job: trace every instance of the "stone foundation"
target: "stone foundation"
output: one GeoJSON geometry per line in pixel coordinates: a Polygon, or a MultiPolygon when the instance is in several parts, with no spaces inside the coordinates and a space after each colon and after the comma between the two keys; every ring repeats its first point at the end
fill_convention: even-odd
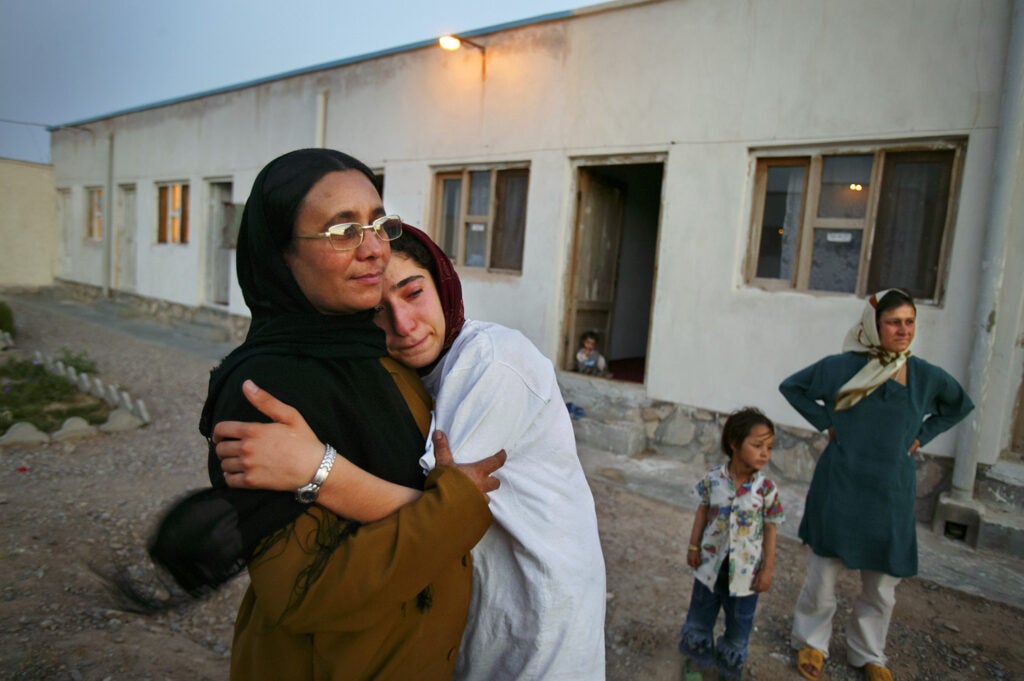
{"type": "MultiPolygon", "coordinates": [[[[195,307],[111,289],[109,301],[119,307],[118,315],[126,317],[147,317],[167,326],[187,326],[191,335],[200,336],[212,341],[238,343],[243,341],[248,330],[250,317],[232,314],[223,309],[208,307],[195,307]]],[[[103,299],[102,287],[58,279],[54,287],[57,295],[82,303],[95,304],[103,299]]]]}
{"type": "MultiPolygon", "coordinates": [[[[577,440],[591,447],[630,457],[658,455],[688,463],[701,462],[710,467],[723,459],[720,447],[721,429],[728,415],[691,406],[649,399],[643,385],[612,381],[571,372],[558,371],[558,378],[564,400],[584,408],[585,417],[574,422],[577,440]]],[[[817,461],[829,441],[827,436],[810,430],[777,426],[773,455],[769,467],[772,476],[782,481],[809,484],[817,461]]],[[[919,522],[931,523],[941,493],[950,488],[954,459],[924,454],[917,459],[917,488],[916,517],[919,522]]]]}

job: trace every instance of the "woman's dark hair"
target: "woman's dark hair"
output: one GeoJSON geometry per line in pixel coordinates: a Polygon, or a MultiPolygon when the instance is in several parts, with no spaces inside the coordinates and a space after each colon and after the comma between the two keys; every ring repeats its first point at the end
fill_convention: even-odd
{"type": "Polygon", "coordinates": [[[721,451],[731,460],[735,449],[739,449],[754,427],[758,425],[765,425],[774,436],[775,430],[774,424],[765,414],[755,407],[746,407],[730,414],[723,427],[721,442],[721,451]]]}
{"type": "Polygon", "coordinates": [[[436,286],[440,287],[438,270],[436,261],[434,257],[426,246],[407,232],[405,232],[396,239],[390,242],[392,254],[401,253],[411,259],[415,264],[429,272],[436,286]]]}
{"type": "Polygon", "coordinates": [[[880,321],[882,314],[889,310],[908,305],[916,311],[916,306],[912,297],[907,293],[899,289],[890,290],[878,300],[875,310],[875,316],[876,328],[880,321]]]}
{"type": "Polygon", "coordinates": [[[263,187],[262,204],[271,238],[278,251],[284,253],[292,241],[294,225],[307,194],[318,181],[330,172],[356,170],[365,175],[379,192],[381,187],[378,179],[370,169],[359,160],[340,151],[320,148],[311,148],[292,151],[277,158],[266,167],[263,187]]]}

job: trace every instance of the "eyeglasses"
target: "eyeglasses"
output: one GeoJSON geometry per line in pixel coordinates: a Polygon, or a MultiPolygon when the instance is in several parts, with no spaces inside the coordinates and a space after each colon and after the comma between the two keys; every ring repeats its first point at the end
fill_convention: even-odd
{"type": "Polygon", "coordinates": [[[324,233],[298,235],[294,238],[315,239],[329,239],[333,248],[340,251],[357,249],[363,241],[365,231],[372,229],[378,238],[383,241],[391,241],[399,237],[402,233],[402,219],[396,215],[386,215],[375,220],[369,225],[362,225],[358,223],[346,223],[329,226],[324,233]]]}

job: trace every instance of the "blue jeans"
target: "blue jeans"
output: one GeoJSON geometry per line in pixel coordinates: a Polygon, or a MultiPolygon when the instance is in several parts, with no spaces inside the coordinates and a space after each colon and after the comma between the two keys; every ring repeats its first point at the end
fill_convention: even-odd
{"type": "Polygon", "coordinates": [[[726,564],[720,574],[713,591],[695,578],[688,614],[680,632],[679,650],[699,667],[710,669],[716,666],[723,679],[740,679],[747,654],[748,645],[758,598],[757,594],[740,597],[729,596],[727,564],[726,564]],[[726,624],[724,635],[714,644],[713,630],[720,608],[725,610],[726,624]]]}

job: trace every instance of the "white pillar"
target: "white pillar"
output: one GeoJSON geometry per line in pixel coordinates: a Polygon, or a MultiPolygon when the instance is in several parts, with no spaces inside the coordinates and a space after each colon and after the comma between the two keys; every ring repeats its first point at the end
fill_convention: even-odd
{"type": "Polygon", "coordinates": [[[972,499],[978,463],[994,464],[1009,441],[1016,390],[1022,377],[1022,316],[1024,312],[1024,264],[1020,261],[1024,248],[1024,0],[1016,0],[1013,4],[996,151],[992,171],[992,188],[975,321],[975,341],[971,351],[967,389],[976,405],[967,427],[960,428],[950,498],[964,502],[972,499]]]}

